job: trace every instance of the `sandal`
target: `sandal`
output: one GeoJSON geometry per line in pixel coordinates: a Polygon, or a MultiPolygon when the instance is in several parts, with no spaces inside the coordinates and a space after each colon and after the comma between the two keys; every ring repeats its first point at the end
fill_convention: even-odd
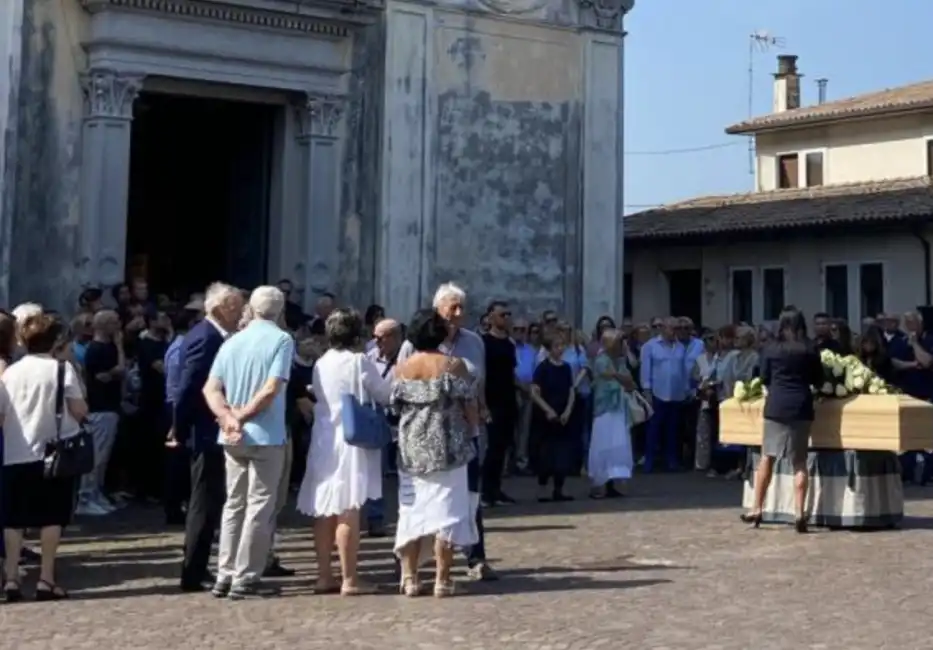
{"type": "Polygon", "coordinates": [[[339,592],[341,596],[349,597],[369,595],[373,595],[378,593],[378,587],[374,585],[364,583],[360,583],[355,585],[347,585],[345,584],[340,588],[339,592]]]}
{"type": "Polygon", "coordinates": [[[69,598],[68,592],[64,589],[56,584],[51,583],[47,581],[40,580],[37,585],[35,596],[36,602],[43,602],[64,600],[69,598]]]}
{"type": "Polygon", "coordinates": [[[7,603],[14,603],[22,601],[23,597],[20,583],[18,581],[8,580],[4,585],[3,590],[4,598],[7,603]]]}
{"type": "Polygon", "coordinates": [[[416,597],[421,595],[422,591],[422,586],[416,576],[403,576],[399,586],[399,593],[408,597],[416,597]]]}
{"type": "Polygon", "coordinates": [[[434,597],[439,598],[443,598],[453,596],[455,592],[455,583],[451,580],[444,581],[436,581],[434,587],[434,597]]]}

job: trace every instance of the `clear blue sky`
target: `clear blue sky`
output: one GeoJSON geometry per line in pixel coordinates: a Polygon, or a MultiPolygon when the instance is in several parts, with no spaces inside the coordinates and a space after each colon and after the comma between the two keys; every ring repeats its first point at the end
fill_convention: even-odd
{"type": "Polygon", "coordinates": [[[626,20],[625,195],[626,212],[639,211],[642,205],[655,205],[699,195],[751,191],[752,179],[748,172],[747,142],[743,137],[724,135],[724,127],[748,117],[748,43],[750,34],[761,29],[784,39],[784,47],[754,54],[754,114],[770,113],[773,77],[778,53],[799,55],[798,68],[804,75],[801,98],[804,105],[817,102],[816,78],[827,77],[829,100],[933,78],[933,46],[928,45],[933,18],[933,2],[926,0],[781,0],[636,0],[636,6],[626,20]],[[702,152],[665,155],[638,155],[642,153],[731,143],[735,146],[702,152]]]}

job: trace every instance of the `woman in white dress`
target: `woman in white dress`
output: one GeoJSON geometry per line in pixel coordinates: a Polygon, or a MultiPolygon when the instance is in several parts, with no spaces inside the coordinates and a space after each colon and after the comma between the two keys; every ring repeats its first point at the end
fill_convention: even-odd
{"type": "Polygon", "coordinates": [[[625,393],[635,388],[634,380],[626,367],[627,349],[623,336],[617,329],[605,330],[602,337],[602,349],[593,362],[593,372],[594,418],[587,470],[592,486],[590,497],[595,498],[622,496],[617,488],[616,481],[631,479],[634,465],[630,433],[630,421],[625,393]]]}
{"type": "Polygon", "coordinates": [[[297,507],[299,511],[314,518],[315,547],[318,567],[316,590],[320,593],[337,593],[349,596],[373,593],[375,589],[358,581],[357,564],[360,533],[360,510],[365,503],[382,497],[382,452],[348,445],[345,441],[342,407],[342,396],[352,394],[363,403],[373,401],[380,404],[388,404],[392,383],[383,379],[375,364],[358,351],[362,346],[363,324],[358,312],[346,309],[336,309],[325,321],[325,334],[330,348],[316,363],[313,373],[313,392],[315,399],[314,421],[305,474],[299,493],[297,507]],[[339,555],[342,583],[339,587],[332,573],[331,558],[335,542],[339,555]]]}
{"type": "Polygon", "coordinates": [[[450,575],[454,548],[471,546],[479,540],[469,491],[467,465],[475,454],[472,440],[478,420],[474,383],[464,360],[443,354],[439,349],[448,334],[447,323],[433,309],[418,311],[409,327],[409,340],[416,352],[396,368],[392,402],[400,417],[398,448],[399,452],[399,513],[395,549],[402,562],[400,592],[410,598],[421,594],[418,573],[423,547],[433,543],[436,567],[434,594],[438,598],[453,595],[454,587],[450,575]]]}

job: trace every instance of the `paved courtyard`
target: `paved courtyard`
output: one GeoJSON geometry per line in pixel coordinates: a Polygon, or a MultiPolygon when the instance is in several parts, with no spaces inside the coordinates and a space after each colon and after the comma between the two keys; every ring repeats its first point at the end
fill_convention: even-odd
{"type": "MultiPolygon", "coordinates": [[[[291,520],[284,546],[284,561],[301,570],[297,577],[282,581],[283,595],[275,599],[239,602],[219,601],[207,594],[184,595],[174,589],[181,534],[161,532],[155,511],[126,513],[111,521],[79,526],[69,537],[60,578],[72,589],[73,600],[64,603],[0,605],[0,647],[4,650],[130,650],[212,648],[235,650],[343,648],[488,649],[661,649],[930,648],[930,607],[933,602],[933,488],[909,490],[908,518],[902,530],[867,533],[817,531],[804,537],[783,526],[750,531],[737,521],[740,485],[688,475],[639,477],[625,500],[540,505],[533,502],[534,483],[526,478],[511,481],[507,488],[526,503],[492,511],[488,520],[488,551],[503,579],[495,583],[466,583],[462,597],[407,599],[391,594],[390,540],[365,540],[362,555],[368,577],[385,585],[387,594],[355,598],[312,595],[313,565],[307,523],[291,520]]],[[[572,492],[581,497],[586,489],[582,481],[573,484],[572,492]]]]}

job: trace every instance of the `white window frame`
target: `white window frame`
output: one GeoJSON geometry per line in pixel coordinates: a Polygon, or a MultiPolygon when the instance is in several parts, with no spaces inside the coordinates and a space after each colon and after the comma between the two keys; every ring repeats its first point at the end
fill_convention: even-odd
{"type": "Polygon", "coordinates": [[[780,158],[784,156],[796,155],[798,160],[798,184],[797,189],[801,189],[809,187],[807,183],[806,170],[806,158],[808,154],[814,153],[818,153],[822,154],[823,164],[823,186],[829,185],[828,172],[828,147],[817,147],[807,149],[782,151],[774,154],[775,166],[775,170],[774,185],[775,189],[792,189],[790,188],[780,188],[780,158]]]}
{"type": "Polygon", "coordinates": [[[932,175],[933,170],[927,168],[929,161],[927,152],[929,147],[929,143],[933,140],[933,135],[923,137],[923,146],[921,152],[921,168],[922,172],[920,176],[932,175]]]}
{"type": "Polygon", "coordinates": [[[752,312],[752,322],[757,324],[758,320],[757,316],[760,314],[761,309],[759,292],[755,289],[760,285],[759,274],[756,267],[750,266],[730,266],[728,269],[728,302],[727,306],[729,323],[737,323],[736,316],[733,312],[734,282],[734,273],[738,271],[747,271],[751,272],[752,282],[751,290],[752,312]]]}
{"type": "Polygon", "coordinates": [[[798,184],[800,188],[811,187],[807,184],[806,169],[806,158],[808,154],[815,153],[819,153],[822,155],[823,177],[823,186],[829,185],[828,170],[828,147],[819,147],[801,150],[798,153],[798,184]]]}
{"type": "Polygon", "coordinates": [[[872,258],[863,260],[854,261],[850,260],[826,261],[821,264],[821,303],[824,313],[828,308],[826,301],[826,268],[830,266],[845,266],[847,270],[847,287],[848,309],[847,319],[848,323],[853,329],[861,325],[861,265],[877,264],[882,267],[883,284],[882,311],[886,313],[889,309],[889,277],[887,263],[883,260],[872,258]]]}
{"type": "Polygon", "coordinates": [[[782,307],[793,302],[789,298],[789,291],[790,285],[788,277],[789,273],[788,267],[784,265],[767,265],[758,268],[760,277],[758,291],[760,298],[760,309],[756,316],[756,323],[765,321],[764,313],[765,299],[764,288],[765,290],[764,278],[765,272],[769,270],[778,270],[782,271],[783,286],[784,304],[782,307]]]}

